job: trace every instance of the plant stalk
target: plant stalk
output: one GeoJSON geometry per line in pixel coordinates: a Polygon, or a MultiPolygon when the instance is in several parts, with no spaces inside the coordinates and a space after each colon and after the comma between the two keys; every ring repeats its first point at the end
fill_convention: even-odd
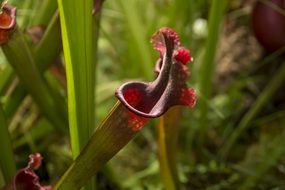
{"type": "Polygon", "coordinates": [[[2,108],[1,104],[0,107],[0,137],[1,141],[0,146],[0,167],[2,171],[5,182],[7,184],[9,183],[15,174],[16,172],[16,166],[13,153],[13,149],[12,144],[10,139],[10,135],[8,129],[8,127],[2,108]]]}
{"type": "Polygon", "coordinates": [[[134,130],[133,126],[127,121],[130,121],[129,112],[121,103],[117,103],[103,122],[95,131],[88,143],[83,149],[80,154],[57,183],[54,188],[54,190],[75,190],[79,189],[85,185],[91,177],[97,173],[116,153],[120,150],[134,137],[138,130],[134,130]]]}
{"type": "Polygon", "coordinates": [[[64,114],[66,113],[62,102],[53,97],[47,85],[36,67],[35,61],[33,57],[30,49],[22,34],[16,26],[14,33],[8,42],[1,47],[7,59],[14,69],[18,76],[20,80],[25,86],[25,87],[32,96],[35,101],[40,107],[49,120],[61,131],[65,133],[67,130],[66,116],[64,114]]]}
{"type": "Polygon", "coordinates": [[[207,122],[208,118],[208,108],[207,101],[211,98],[212,88],[212,81],[213,75],[215,68],[215,57],[219,39],[220,33],[220,29],[223,19],[224,13],[226,8],[227,0],[212,0],[209,18],[209,27],[208,32],[209,36],[207,37],[206,48],[204,58],[202,64],[200,68],[200,72],[199,85],[200,93],[204,99],[200,98],[199,100],[198,107],[200,114],[200,121],[198,129],[199,129],[199,136],[200,144],[202,144],[204,140],[204,133],[207,128],[209,123],[207,122]]]}
{"type": "Polygon", "coordinates": [[[179,188],[179,181],[177,171],[176,161],[177,149],[177,144],[179,128],[178,129],[177,119],[180,115],[180,109],[179,107],[175,107],[170,109],[164,116],[160,117],[159,121],[158,130],[158,138],[160,171],[161,176],[166,190],[178,190],[179,188]]]}
{"type": "MultiPolygon", "coordinates": [[[[59,42],[61,41],[60,30],[60,26],[58,13],[55,13],[55,14],[48,27],[45,32],[44,36],[43,37],[37,46],[35,47],[33,55],[34,55],[34,60],[37,67],[40,73],[43,74],[46,69],[48,69],[48,65],[52,63],[59,55],[61,51],[62,47],[60,43],[56,43],[54,42],[59,42]],[[47,57],[47,53],[48,51],[48,55],[47,57]]],[[[27,92],[23,83],[19,83],[13,92],[12,96],[17,98],[10,101],[10,99],[5,103],[4,108],[6,114],[8,118],[15,112],[15,110],[22,101],[27,94],[27,92]]],[[[12,71],[9,76],[11,79],[15,79],[15,73],[12,71]]],[[[12,70],[10,65],[5,66],[5,72],[11,70],[12,70]]],[[[8,82],[7,80],[5,85],[8,85],[9,81],[8,82]]]]}

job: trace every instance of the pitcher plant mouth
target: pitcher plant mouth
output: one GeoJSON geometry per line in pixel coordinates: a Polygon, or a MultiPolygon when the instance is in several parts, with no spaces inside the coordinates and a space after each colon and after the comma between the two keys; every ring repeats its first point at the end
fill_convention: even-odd
{"type": "Polygon", "coordinates": [[[189,76],[191,75],[187,65],[192,59],[189,50],[181,46],[179,36],[173,29],[165,27],[156,32],[151,39],[154,49],[159,50],[160,56],[155,65],[155,71],[157,74],[157,78],[151,82],[140,82],[138,81],[128,82],[119,87],[115,93],[117,97],[128,110],[137,115],[148,118],[154,118],[163,115],[170,107],[178,105],[187,106],[191,108],[195,106],[197,98],[195,90],[191,88],[188,88],[186,83],[189,76]]]}
{"type": "Polygon", "coordinates": [[[4,44],[8,41],[10,36],[14,29],[16,25],[16,8],[6,4],[2,7],[2,9],[0,13],[0,45],[4,44]]]}

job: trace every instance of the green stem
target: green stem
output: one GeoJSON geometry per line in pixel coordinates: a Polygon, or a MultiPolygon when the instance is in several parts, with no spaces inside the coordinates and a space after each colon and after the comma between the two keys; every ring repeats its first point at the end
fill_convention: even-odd
{"type": "Polygon", "coordinates": [[[79,189],[87,183],[89,179],[99,171],[109,160],[131,140],[135,135],[138,131],[133,129],[129,121],[129,116],[128,111],[121,103],[117,103],[114,107],[101,125],[97,128],[87,144],[76,159],[57,183],[54,188],[54,190],[75,190],[79,189]]]}
{"type": "Polygon", "coordinates": [[[6,184],[9,183],[15,174],[16,172],[16,167],[14,159],[12,144],[11,145],[9,130],[8,132],[8,127],[2,108],[2,106],[0,106],[0,137],[1,141],[0,146],[0,165],[4,178],[6,184]]]}
{"type": "MultiPolygon", "coordinates": [[[[12,94],[9,95],[3,106],[4,111],[7,118],[8,119],[12,117],[15,112],[18,108],[23,99],[25,98],[27,94],[27,90],[25,88],[23,84],[19,83],[18,83],[16,88],[14,89],[12,94]]],[[[8,121],[9,123],[9,120],[8,121]]]]}
{"type": "Polygon", "coordinates": [[[239,137],[250,125],[249,125],[256,116],[269,101],[270,103],[270,101],[272,97],[276,92],[279,88],[281,86],[284,84],[285,76],[285,62],[283,62],[281,66],[281,67],[272,78],[266,87],[263,91],[259,96],[254,104],[251,108],[244,116],[229,138],[225,143],[223,148],[222,149],[221,154],[222,158],[226,158],[229,152],[236,141],[239,137]]]}
{"type": "Polygon", "coordinates": [[[2,46],[2,49],[7,59],[14,69],[18,76],[20,80],[25,86],[36,102],[40,107],[49,120],[52,121],[55,126],[63,132],[66,132],[67,128],[67,124],[64,117],[60,117],[66,112],[62,112],[63,108],[62,102],[54,98],[51,94],[48,87],[37,69],[30,49],[21,32],[16,28],[13,34],[8,43],[2,46]]]}
{"type": "MultiPolygon", "coordinates": [[[[36,47],[34,51],[34,58],[36,65],[38,68],[41,74],[48,68],[48,65],[52,63],[59,55],[62,47],[60,43],[54,43],[56,42],[60,42],[61,40],[60,29],[60,25],[58,15],[58,13],[56,13],[50,23],[43,37],[39,43],[36,47]],[[48,51],[48,56],[46,56],[46,55],[48,51]]],[[[10,117],[15,111],[15,110],[22,101],[23,99],[27,94],[27,93],[23,84],[19,83],[15,89],[12,95],[12,96],[17,98],[10,101],[10,99],[5,103],[4,107],[7,117],[10,117]]],[[[6,64],[5,71],[8,71],[12,70],[11,66],[6,64]]],[[[11,72],[9,77],[13,79],[14,77],[15,79],[15,73],[11,72]]],[[[5,85],[7,86],[9,82],[8,79],[5,85]]]]}
{"type": "MultiPolygon", "coordinates": [[[[60,27],[58,13],[56,13],[56,4],[57,6],[56,0],[45,0],[42,6],[41,11],[39,11],[40,15],[38,13],[35,17],[34,25],[48,25],[44,35],[39,44],[37,44],[35,52],[35,62],[39,67],[42,72],[44,67],[46,69],[47,65],[51,63],[54,59],[54,52],[56,52],[56,58],[61,50],[61,43],[53,43],[56,42],[61,42],[60,27]],[[46,56],[46,52],[49,52],[50,56],[46,56]]],[[[0,93],[2,94],[6,88],[15,77],[13,70],[10,65],[6,65],[3,72],[0,77],[0,93]]]]}
{"type": "Polygon", "coordinates": [[[11,65],[6,65],[0,75],[0,93],[1,95],[5,93],[6,90],[10,84],[14,77],[13,74],[13,69],[9,66],[11,65]]]}
{"type": "MultiPolygon", "coordinates": [[[[26,28],[28,25],[31,19],[31,14],[27,14],[27,15],[18,21],[18,25],[22,27],[20,28],[26,28]]],[[[28,0],[24,1],[24,3],[22,7],[23,10],[32,10],[33,8],[33,0],[28,0]]]]}
{"type": "Polygon", "coordinates": [[[177,143],[178,137],[178,133],[177,118],[179,117],[180,113],[180,108],[176,107],[178,108],[173,108],[167,112],[164,116],[161,117],[159,121],[158,134],[159,157],[160,165],[160,173],[166,190],[178,190],[179,188],[179,181],[177,172],[176,161],[177,143]]]}
{"type": "Polygon", "coordinates": [[[32,19],[32,21],[31,25],[42,25],[46,26],[50,22],[50,18],[52,18],[57,9],[57,1],[55,0],[41,0],[43,1],[38,1],[40,2],[40,6],[36,11],[32,19]]]}
{"type": "Polygon", "coordinates": [[[220,32],[220,27],[222,23],[227,1],[225,0],[213,0],[210,11],[209,20],[209,28],[208,32],[209,36],[208,36],[206,44],[206,48],[203,62],[201,66],[200,71],[199,86],[201,95],[205,98],[199,100],[198,109],[199,107],[200,115],[199,126],[200,140],[203,141],[204,137],[204,133],[209,123],[207,122],[208,118],[208,111],[207,100],[211,98],[212,88],[212,82],[213,74],[215,67],[215,57],[219,38],[220,32]]]}
{"type": "Polygon", "coordinates": [[[34,58],[37,65],[41,73],[42,73],[47,70],[49,65],[57,58],[58,58],[60,53],[62,49],[61,40],[61,33],[59,17],[58,11],[56,11],[53,16],[41,40],[37,45],[34,50],[34,58]],[[47,55],[46,57],[47,53],[48,51],[48,57],[47,55]]]}

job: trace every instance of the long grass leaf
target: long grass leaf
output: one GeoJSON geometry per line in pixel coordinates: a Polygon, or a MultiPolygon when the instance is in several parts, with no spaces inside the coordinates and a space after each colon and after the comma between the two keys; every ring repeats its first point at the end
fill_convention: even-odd
{"type": "MultiPolygon", "coordinates": [[[[70,137],[73,156],[75,159],[87,142],[94,129],[95,123],[95,62],[96,64],[95,56],[96,52],[94,28],[93,7],[93,0],[80,1],[72,0],[66,1],[62,0],[58,0],[62,33],[63,46],[66,69],[67,77],[68,107],[70,130],[70,137]]],[[[88,184],[87,189],[94,189],[95,185],[95,181],[88,184]]]]}
{"type": "Polygon", "coordinates": [[[132,0],[128,1],[122,0],[118,0],[119,4],[121,7],[123,11],[127,24],[128,31],[130,35],[133,42],[134,48],[136,53],[138,57],[135,62],[140,62],[142,63],[136,65],[141,65],[141,71],[143,72],[144,76],[151,80],[153,74],[149,71],[152,71],[152,61],[148,41],[149,36],[146,36],[146,30],[145,30],[143,22],[140,20],[138,12],[139,10],[135,3],[137,2],[132,0]]]}
{"type": "Polygon", "coordinates": [[[92,12],[93,6],[93,0],[80,1],[72,0],[66,1],[62,0],[58,0],[60,15],[62,34],[63,45],[67,76],[68,94],[69,117],[71,141],[73,156],[76,157],[79,153],[82,147],[85,145],[94,126],[94,86],[95,80],[94,45],[93,22],[92,12]]]}
{"type": "Polygon", "coordinates": [[[209,34],[207,39],[205,53],[203,61],[200,69],[199,88],[201,94],[203,95],[204,99],[199,101],[198,106],[200,114],[200,124],[199,128],[201,137],[200,138],[203,142],[203,136],[207,123],[208,125],[207,118],[207,111],[208,113],[207,100],[211,97],[212,89],[212,82],[213,74],[215,67],[215,57],[219,38],[220,34],[220,27],[223,20],[223,17],[226,6],[226,0],[213,0],[211,6],[209,18],[209,27],[208,34],[209,34]]]}
{"type": "Polygon", "coordinates": [[[41,3],[40,4],[39,8],[37,8],[36,12],[31,20],[31,25],[37,25],[46,26],[50,22],[50,18],[52,18],[57,8],[57,1],[55,0],[43,0],[39,2],[41,3]]]}

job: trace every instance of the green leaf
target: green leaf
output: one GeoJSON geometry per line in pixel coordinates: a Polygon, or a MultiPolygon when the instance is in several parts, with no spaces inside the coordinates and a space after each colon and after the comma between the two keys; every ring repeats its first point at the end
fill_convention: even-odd
{"type": "Polygon", "coordinates": [[[31,20],[32,24],[31,22],[32,27],[34,25],[38,25],[45,26],[49,24],[50,20],[50,18],[52,18],[57,9],[57,1],[55,0],[43,0],[39,2],[41,3],[40,4],[35,11],[36,11],[31,20]]]}
{"type": "Polygon", "coordinates": [[[128,35],[130,35],[131,36],[132,48],[129,50],[136,54],[136,62],[140,62],[141,63],[136,64],[141,66],[141,72],[149,79],[151,79],[153,75],[152,74],[151,70],[152,72],[153,65],[150,50],[149,40],[149,36],[146,36],[146,31],[144,27],[144,23],[141,21],[137,11],[138,11],[136,4],[136,1],[131,0],[127,1],[123,0],[118,0],[118,2],[122,9],[127,23],[127,29],[128,35]],[[135,51],[132,50],[133,47],[135,51]]]}
{"type": "MultiPolygon", "coordinates": [[[[62,35],[64,55],[67,77],[68,105],[70,132],[70,137],[73,156],[75,158],[80,152],[82,148],[87,142],[94,129],[95,123],[95,63],[96,65],[95,55],[97,50],[95,44],[98,41],[95,38],[95,34],[98,29],[94,29],[95,20],[93,17],[93,0],[80,1],[74,0],[65,1],[63,0],[58,0],[61,24],[62,35]]],[[[92,189],[92,184],[95,186],[93,182],[89,184],[91,185],[86,188],[92,189]]]]}
{"type": "Polygon", "coordinates": [[[68,97],[69,118],[71,141],[71,145],[74,158],[78,155],[81,149],[86,143],[95,126],[94,121],[94,95],[95,91],[94,87],[95,83],[95,50],[93,27],[93,18],[92,14],[93,4],[93,0],[80,1],[74,0],[65,1],[63,0],[58,0],[61,24],[62,35],[64,54],[67,75],[68,97]]]}

